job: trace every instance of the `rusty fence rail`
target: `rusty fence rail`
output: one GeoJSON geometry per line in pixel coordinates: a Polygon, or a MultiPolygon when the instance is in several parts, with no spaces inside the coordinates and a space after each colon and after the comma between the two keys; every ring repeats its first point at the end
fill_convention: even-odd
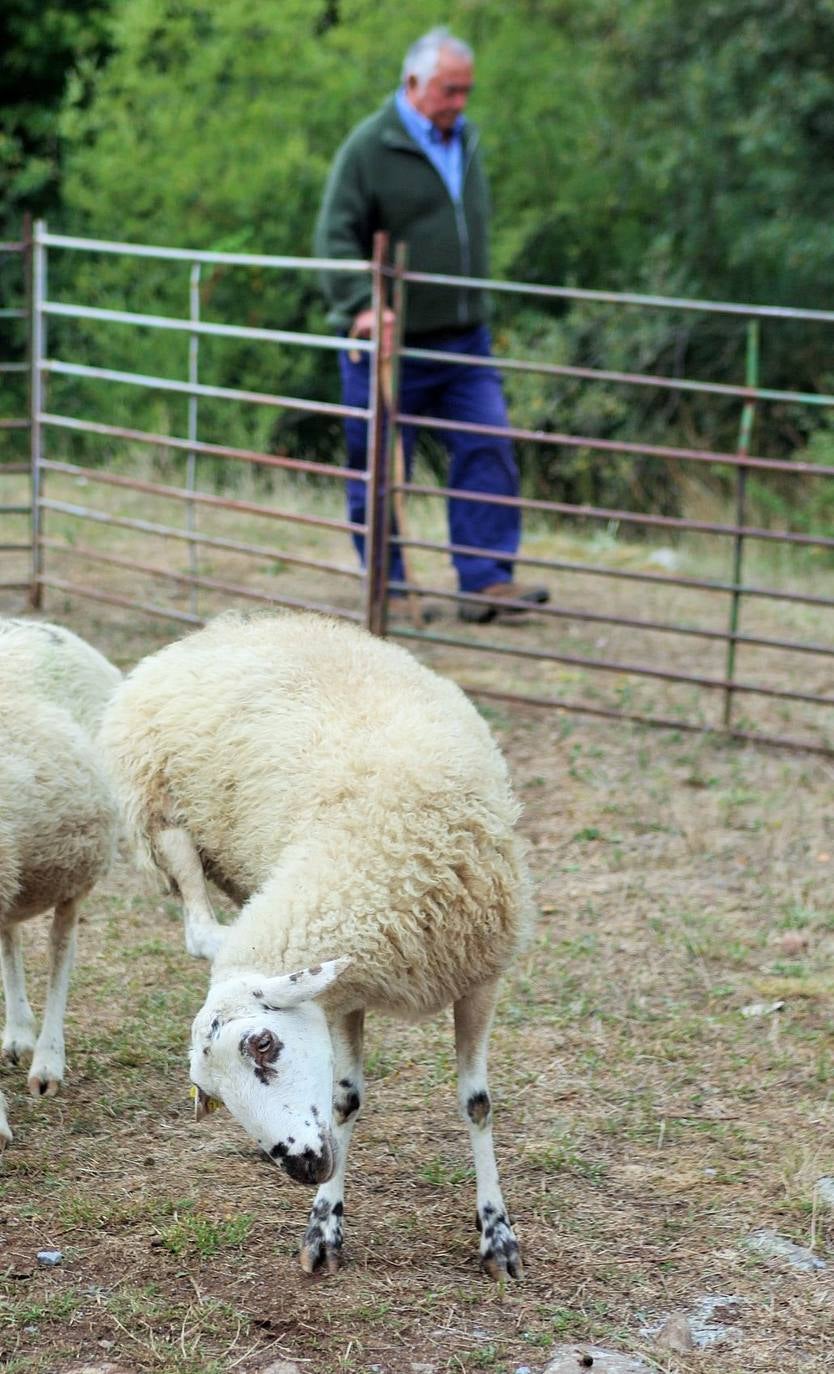
{"type": "Polygon", "coordinates": [[[243,339],[259,344],[339,349],[348,341],[327,336],[201,320],[201,270],[208,264],[286,271],[367,271],[380,320],[382,307],[382,241],[374,261],[329,262],[315,259],[177,249],[51,234],[42,222],[34,230],[32,276],[32,471],[35,496],[33,602],[40,605],[44,589],[50,588],[185,623],[200,623],[224,598],[331,611],[374,623],[380,592],[357,566],[283,547],[279,530],[292,526],[362,535],[372,542],[380,507],[379,494],[370,502],[367,526],[253,499],[245,500],[200,490],[199,465],[202,458],[227,460],[262,472],[301,474],[343,484],[350,478],[367,482],[373,493],[380,465],[369,460],[367,474],[350,473],[343,467],[201,440],[198,436],[199,402],[208,399],[335,417],[353,416],[369,421],[369,433],[380,441],[374,413],[380,404],[375,349],[369,341],[351,341],[351,347],[371,353],[371,401],[367,411],[303,398],[208,385],[200,381],[200,341],[209,337],[243,339]],[[47,284],[47,256],[57,251],[114,255],[124,258],[160,262],[187,269],[187,313],[181,318],[50,299],[47,284]],[[181,379],[103,367],[47,355],[47,327],[52,319],[84,321],[179,333],[188,338],[188,375],[181,379]],[[68,377],[188,398],[187,433],[179,435],[117,425],[49,408],[45,394],[51,377],[68,377]],[[84,434],[109,441],[108,453],[134,453],[143,448],[186,455],[185,485],[150,481],[145,475],[111,471],[105,466],[71,463],[49,455],[46,436],[53,432],[84,434]],[[188,568],[166,565],[161,557],[127,557],[95,543],[54,537],[45,530],[49,514],[86,526],[129,532],[151,546],[186,546],[188,568]],[[333,604],[302,589],[298,595],[271,592],[261,579],[250,584],[249,566],[273,566],[279,564],[304,570],[318,578],[362,583],[361,606],[333,604]],[[163,500],[181,511],[181,519],[156,520],[113,510],[106,500],[92,501],[88,493],[110,490],[163,500]],[[248,517],[269,528],[261,539],[233,537],[200,529],[199,515],[222,511],[233,517],[248,517]],[[174,585],[187,594],[187,605],[138,597],[115,573],[174,585]],[[200,565],[201,550],[215,556],[234,555],[248,567],[241,582],[209,575],[200,565]],[[54,570],[54,555],[60,553],[94,570],[93,578],[58,576],[54,570]],[[53,493],[54,480],[63,476],[85,491],[84,501],[53,493]],[[215,598],[201,609],[198,596],[201,591],[215,598]]]}
{"type": "Polygon", "coordinates": [[[33,601],[48,588],[183,623],[199,623],[222,605],[244,601],[322,609],[363,621],[375,632],[402,636],[478,696],[636,721],[834,753],[834,674],[831,611],[834,606],[834,532],[773,527],[755,519],[748,483],[750,474],[808,484],[831,482],[834,466],[756,456],[751,439],[764,426],[769,402],[811,407],[834,406],[834,396],[762,387],[759,383],[760,331],[786,320],[833,324],[834,313],[414,274],[377,239],[373,260],[349,262],[169,248],[58,236],[38,223],[33,232],[31,280],[31,460],[33,503],[33,601]],[[483,599],[461,593],[449,582],[448,555],[493,552],[450,544],[437,529],[448,489],[391,469],[396,432],[406,426],[489,435],[500,432],[531,445],[630,459],[647,457],[696,474],[707,466],[729,475],[734,491],[732,508],[693,518],[525,497],[454,496],[516,505],[529,525],[517,566],[549,574],[551,601],[531,615],[476,626],[453,621],[457,607],[483,599]],[[682,311],[738,318],[746,340],[745,374],[737,384],[499,357],[487,361],[403,345],[404,294],[420,282],[453,288],[474,287],[530,300],[598,303],[617,310],[682,311]],[[564,378],[583,385],[685,392],[739,403],[739,433],[735,451],[612,440],[514,427],[506,431],[407,414],[399,408],[396,381],[401,359],[434,359],[465,365],[497,366],[506,374],[535,373],[549,386],[564,378]],[[382,367],[373,341],[259,328],[202,318],[201,272],[208,263],[279,272],[368,272],[379,339],[386,300],[395,307],[392,424],[386,427],[382,367]],[[208,338],[244,339],[259,347],[351,349],[368,353],[371,382],[368,409],[210,384],[201,379],[200,343],[208,338]],[[337,465],[207,441],[198,436],[201,400],[366,421],[368,469],[362,474],[337,465]],[[52,299],[47,288],[47,258],[56,253],[109,254],[183,270],[183,317],[52,299]],[[181,334],[189,347],[183,377],[171,377],[100,366],[48,352],[47,327],[53,319],[181,334]],[[47,404],[52,378],[143,389],[148,395],[186,398],[187,424],[182,434],[114,424],[47,404]],[[283,474],[282,502],[222,494],[201,482],[201,464],[218,459],[263,474],[283,474]],[[364,480],[368,489],[366,524],[336,517],[320,492],[364,480]],[[142,450],[185,456],[185,482],[158,481],[138,460],[142,450]],[[118,462],[70,462],[59,436],[94,436],[118,462]],[[409,581],[389,584],[386,571],[392,543],[408,552],[409,581]],[[428,599],[446,619],[410,623],[400,609],[428,599]],[[368,568],[360,569],[347,554],[352,535],[365,539],[368,568]],[[406,501],[409,516],[393,534],[389,503],[406,501]],[[576,528],[602,531],[608,542],[567,540],[576,528]],[[643,535],[643,543],[621,537],[620,531],[643,535]],[[800,562],[809,556],[818,559],[810,573],[800,562]]]}
{"type": "MultiPolygon", "coordinates": [[[[768,388],[759,384],[760,331],[766,322],[795,321],[834,325],[834,312],[596,291],[409,272],[400,260],[393,274],[404,284],[467,287],[545,300],[571,300],[646,310],[681,311],[740,318],[746,333],[745,377],[738,385],[505,358],[479,359],[403,346],[400,357],[498,367],[503,371],[737,399],[740,406],[738,443],[735,452],[602,439],[586,435],[456,423],[396,411],[396,424],[488,435],[504,434],[529,444],[608,455],[655,458],[675,465],[710,466],[733,475],[734,519],[697,520],[563,502],[454,493],[455,498],[516,506],[525,513],[679,537],[687,533],[711,540],[727,570],[722,577],[664,574],[520,553],[516,566],[553,572],[555,593],[550,604],[536,607],[537,642],[520,644],[517,632],[488,642],[489,627],[477,637],[402,628],[394,632],[412,639],[419,637],[462,653],[487,652],[589,678],[604,675],[620,684],[619,700],[608,706],[528,687],[518,691],[491,687],[478,672],[462,676],[463,686],[485,697],[586,712],[691,731],[719,730],[733,737],[834,753],[834,641],[831,612],[834,607],[834,531],[807,532],[759,525],[751,518],[747,484],[748,474],[779,474],[794,481],[831,482],[834,465],[758,457],[750,452],[754,420],[771,401],[809,407],[834,407],[834,395],[768,388]],[[657,593],[697,592],[702,599],[718,598],[726,608],[723,626],[624,612],[621,596],[609,609],[591,608],[579,598],[558,595],[565,573],[582,582],[639,583],[657,593]],[[746,550],[756,544],[784,550],[816,550],[827,562],[813,580],[813,591],[790,577],[769,585],[746,573],[746,550]],[[686,691],[696,688],[699,700],[662,716],[655,709],[629,710],[630,684],[637,680],[661,682],[686,691]],[[617,656],[571,653],[557,627],[566,623],[616,631],[617,656]],[[802,629],[805,608],[813,607],[820,638],[779,633],[783,620],[802,629]],[[787,703],[807,708],[800,738],[782,732],[787,703]],[[655,646],[652,657],[637,659],[628,649],[635,632],[655,646]],[[742,608],[768,604],[773,614],[753,617],[754,627],[742,630],[742,608]],[[744,718],[757,697],[777,709],[762,713],[764,728],[744,718]],[[762,652],[753,672],[743,671],[742,651],[752,665],[754,649],[762,652]],[[713,647],[708,671],[700,666],[705,644],[713,647]],[[703,708],[703,696],[719,699],[719,710],[703,708]],[[665,639],[676,641],[677,652],[655,647],[665,639]],[[812,660],[814,672],[796,666],[812,660]]],[[[484,551],[403,536],[392,536],[401,547],[464,554],[484,551]]],[[[449,489],[402,481],[401,492],[410,498],[449,498],[449,489]]],[[[421,583],[421,594],[449,598],[444,586],[421,583]]],[[[483,597],[454,597],[477,605],[483,597]]]]}
{"type": "MultiPolygon", "coordinates": [[[[3,449],[0,465],[0,518],[3,522],[0,537],[0,591],[27,591],[30,585],[28,570],[32,546],[31,529],[32,504],[28,484],[30,465],[18,446],[16,452],[13,439],[5,437],[28,432],[30,425],[29,415],[24,413],[25,397],[17,393],[10,408],[12,412],[0,414],[0,439],[3,449]]],[[[0,356],[0,386],[8,396],[6,378],[27,376],[29,365],[26,359],[12,357],[12,330],[6,322],[22,322],[24,335],[28,337],[28,290],[31,224],[26,219],[21,240],[0,241],[0,261],[14,264],[16,280],[11,297],[14,303],[0,305],[0,321],[4,322],[3,335],[9,346],[9,355],[0,356]]]]}

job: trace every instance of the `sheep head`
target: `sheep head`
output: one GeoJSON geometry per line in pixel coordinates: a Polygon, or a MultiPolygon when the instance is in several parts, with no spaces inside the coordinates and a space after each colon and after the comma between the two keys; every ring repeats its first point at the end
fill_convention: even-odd
{"type": "Polygon", "coordinates": [[[345,969],[351,960],[342,958],[284,975],[262,978],[255,974],[238,975],[213,984],[193,1024],[189,1075],[196,1090],[196,1115],[199,1120],[219,1099],[245,1130],[294,1180],[312,1185],[328,1181],[336,1167],[331,1136],[333,1049],[325,1014],[315,1000],[345,969]]]}

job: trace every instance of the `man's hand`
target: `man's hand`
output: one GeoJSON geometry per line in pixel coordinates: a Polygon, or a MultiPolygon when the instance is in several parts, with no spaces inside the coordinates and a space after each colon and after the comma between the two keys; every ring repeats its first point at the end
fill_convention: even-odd
{"type": "MultiPolygon", "coordinates": [[[[358,313],[354,319],[350,332],[350,337],[363,338],[371,338],[376,314],[373,309],[369,308],[358,313]]],[[[390,357],[393,349],[393,336],[394,312],[386,307],[383,311],[383,326],[381,346],[383,359],[390,357]]]]}

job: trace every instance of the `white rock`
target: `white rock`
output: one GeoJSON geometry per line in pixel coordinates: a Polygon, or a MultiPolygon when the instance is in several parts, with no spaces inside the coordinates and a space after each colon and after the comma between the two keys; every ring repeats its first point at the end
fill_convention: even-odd
{"type": "Polygon", "coordinates": [[[768,1229],[762,1229],[753,1233],[746,1239],[745,1244],[748,1249],[761,1254],[785,1259],[794,1266],[809,1272],[823,1270],[827,1267],[826,1262],[818,1257],[809,1249],[802,1247],[773,1231],[768,1229]]]}
{"type": "MultiPolygon", "coordinates": [[[[735,1295],[717,1295],[703,1295],[685,1315],[689,1333],[695,1348],[705,1348],[723,1340],[733,1334],[729,1325],[738,1319],[743,1300],[735,1295]]],[[[674,1317],[664,1317],[641,1328],[639,1332],[642,1336],[660,1341],[661,1332],[673,1322],[674,1317]]]]}
{"type": "Polygon", "coordinates": [[[68,1368],[65,1374],[139,1374],[138,1370],[107,1361],[102,1363],[86,1363],[68,1368]]]}
{"type": "Polygon", "coordinates": [[[651,1374],[648,1365],[635,1357],[594,1346],[576,1345],[560,1345],[551,1352],[551,1360],[545,1367],[543,1374],[651,1374]],[[590,1357],[590,1364],[586,1357],[590,1357]]]}
{"type": "Polygon", "coordinates": [[[834,1207],[834,1177],[828,1176],[824,1176],[817,1180],[815,1187],[817,1199],[827,1206],[834,1207]]]}
{"type": "Polygon", "coordinates": [[[700,1299],[694,1311],[690,1313],[690,1325],[696,1346],[702,1348],[715,1344],[732,1334],[730,1324],[736,1321],[741,1315],[742,1299],[734,1295],[722,1295],[706,1295],[700,1299]]]}

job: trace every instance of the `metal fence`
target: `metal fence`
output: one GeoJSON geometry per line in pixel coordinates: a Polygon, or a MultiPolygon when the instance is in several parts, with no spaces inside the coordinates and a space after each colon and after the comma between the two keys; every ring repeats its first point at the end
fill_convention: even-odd
{"type": "Polygon", "coordinates": [[[362,620],[375,632],[401,636],[478,696],[804,748],[834,754],[831,611],[834,606],[834,534],[755,523],[750,514],[749,474],[776,474],[795,483],[830,482],[834,467],[757,456],[750,451],[754,420],[773,401],[803,407],[834,406],[834,396],[767,389],[758,384],[760,330],[786,320],[834,324],[834,313],[432,276],[408,271],[402,256],[391,264],[380,238],[372,261],[352,262],[182,250],[51,235],[41,223],[34,229],[31,265],[31,413],[33,602],[48,589],[196,625],[223,605],[247,601],[320,609],[362,620]],[[737,451],[616,441],[585,435],[512,428],[513,439],[570,452],[652,458],[686,470],[707,465],[730,476],[734,487],[734,518],[689,518],[539,499],[454,496],[514,504],[528,525],[517,568],[549,574],[552,601],[534,613],[475,626],[453,623],[455,607],[480,600],[449,583],[448,555],[486,552],[452,544],[436,531],[449,489],[391,470],[396,431],[404,425],[491,435],[497,430],[410,415],[399,410],[395,381],[402,359],[434,358],[484,366],[486,361],[402,346],[403,291],[427,281],[454,289],[466,285],[531,300],[603,303],[617,310],[696,312],[700,317],[735,316],[746,335],[746,374],[738,385],[500,357],[491,361],[505,372],[574,379],[590,386],[664,389],[739,403],[737,451]],[[273,272],[368,272],[380,338],[383,306],[390,296],[395,310],[393,425],[386,427],[383,371],[373,342],[244,326],[201,318],[201,270],[218,263],[273,272]],[[200,440],[199,407],[202,399],[368,422],[367,523],[360,526],[323,509],[323,490],[358,477],[342,466],[200,440]],[[371,389],[368,409],[207,384],[200,380],[200,341],[211,337],[244,340],[263,346],[364,350],[370,355],[371,389]],[[47,287],[47,255],[58,253],[113,255],[185,270],[181,318],[51,299],[47,287]],[[47,352],[47,324],[57,318],[180,333],[189,341],[187,377],[179,378],[102,367],[47,352]],[[181,435],[108,423],[47,405],[47,386],[60,376],[188,398],[188,424],[181,435]],[[282,504],[220,493],[199,477],[207,458],[297,481],[297,490],[281,485],[282,504]],[[96,436],[106,445],[104,462],[77,463],[53,454],[60,434],[96,436]],[[161,483],[131,459],[143,451],[185,455],[185,481],[161,483]],[[389,587],[386,574],[390,544],[396,542],[408,553],[408,581],[389,587]],[[430,624],[404,614],[417,598],[451,613],[430,624]],[[360,534],[366,541],[367,572],[349,557],[349,537],[360,534]],[[408,501],[408,520],[393,534],[390,500],[408,501]],[[619,537],[622,530],[665,539],[665,549],[619,537]],[[173,510],[177,517],[149,519],[144,505],[173,510]],[[585,532],[566,553],[566,531],[585,532]],[[139,586],[164,589],[164,595],[138,594],[139,586]],[[162,551],[186,552],[185,564],[162,551]]]}
{"type": "Polygon", "coordinates": [[[11,392],[13,399],[8,413],[0,414],[0,442],[5,450],[0,465],[0,518],[3,522],[0,538],[0,591],[27,591],[30,586],[29,566],[32,548],[30,529],[32,506],[27,489],[25,500],[20,497],[28,482],[30,465],[23,455],[20,444],[15,450],[13,436],[26,433],[30,426],[29,416],[23,412],[25,389],[12,391],[6,379],[18,376],[24,379],[29,369],[28,361],[15,354],[13,334],[15,322],[19,322],[19,332],[24,339],[28,333],[29,308],[26,300],[31,242],[31,224],[27,219],[20,241],[0,241],[0,262],[10,268],[11,304],[0,303],[0,321],[4,322],[4,347],[0,362],[0,383],[5,397],[11,392]]]}

